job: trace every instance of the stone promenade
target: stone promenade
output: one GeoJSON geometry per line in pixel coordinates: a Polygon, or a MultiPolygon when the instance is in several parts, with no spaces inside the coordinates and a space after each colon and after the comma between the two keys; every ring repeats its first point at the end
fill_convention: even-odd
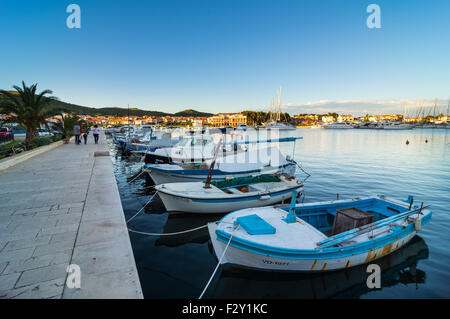
{"type": "Polygon", "coordinates": [[[142,293],[110,157],[106,156],[94,156],[95,152],[104,152],[109,150],[102,132],[99,145],[95,145],[91,133],[87,145],[76,145],[72,142],[23,162],[0,173],[0,298],[143,298],[142,293]],[[65,283],[74,276],[67,271],[67,267],[73,264],[78,265],[81,271],[80,288],[73,288],[65,283]]]}

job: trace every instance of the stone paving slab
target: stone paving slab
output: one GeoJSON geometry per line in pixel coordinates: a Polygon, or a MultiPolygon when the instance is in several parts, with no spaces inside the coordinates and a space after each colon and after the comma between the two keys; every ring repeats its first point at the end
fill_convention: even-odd
{"type": "Polygon", "coordinates": [[[92,136],[87,145],[77,145],[73,144],[64,145],[0,172],[0,298],[143,298],[142,293],[116,182],[109,156],[94,157],[94,152],[104,152],[108,150],[105,138],[101,133],[100,144],[94,145],[92,136]],[[69,288],[66,284],[68,276],[67,267],[72,264],[78,265],[81,270],[81,288],[69,288]]]}

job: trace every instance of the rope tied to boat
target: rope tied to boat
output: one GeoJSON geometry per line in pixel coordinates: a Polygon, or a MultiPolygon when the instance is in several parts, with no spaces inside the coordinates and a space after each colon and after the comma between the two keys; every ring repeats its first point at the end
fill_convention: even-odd
{"type": "Polygon", "coordinates": [[[302,167],[301,165],[296,162],[295,163],[300,169],[303,173],[307,175],[307,177],[301,182],[304,183],[310,176],[311,178],[311,174],[307,173],[302,167]]]}
{"type": "Polygon", "coordinates": [[[143,235],[156,236],[166,236],[177,235],[195,231],[198,230],[199,230],[208,226],[208,224],[206,224],[202,226],[196,228],[190,229],[183,231],[171,233],[152,233],[139,231],[133,230],[129,228],[127,229],[131,232],[143,235]]]}
{"type": "Polygon", "coordinates": [[[207,283],[198,299],[202,299],[203,296],[210,284],[216,273],[218,269],[221,264],[227,250],[230,244],[236,230],[237,231],[239,229],[240,225],[238,224],[234,229],[232,233],[230,234],[230,238],[214,270],[210,278],[207,283]]]}
{"type": "Polygon", "coordinates": [[[147,202],[136,214],[126,221],[127,224],[139,214],[153,199],[155,197],[156,193],[152,195],[152,196],[147,202]]]}
{"type": "Polygon", "coordinates": [[[138,177],[144,173],[144,171],[141,167],[141,172],[131,180],[126,183],[130,183],[137,179],[138,177]]]}

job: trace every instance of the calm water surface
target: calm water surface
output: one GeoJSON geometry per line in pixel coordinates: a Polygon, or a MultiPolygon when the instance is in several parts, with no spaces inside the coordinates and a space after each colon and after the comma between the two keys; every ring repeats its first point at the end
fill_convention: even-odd
{"type": "MultiPolygon", "coordinates": [[[[295,158],[311,176],[305,183],[305,202],[310,202],[336,199],[338,192],[341,199],[380,194],[406,200],[411,193],[417,202],[432,205],[433,216],[431,221],[409,245],[390,255],[377,261],[382,269],[382,289],[369,290],[366,285],[366,266],[355,267],[344,271],[312,275],[269,273],[231,269],[218,271],[206,294],[207,298],[449,298],[450,248],[450,214],[447,203],[450,198],[450,130],[436,129],[423,129],[399,131],[357,130],[327,130],[299,129],[294,132],[285,132],[281,134],[303,136],[303,140],[297,141],[295,158]]],[[[146,236],[129,233],[145,298],[198,298],[217,264],[206,228],[192,233],[174,236],[146,236]]],[[[127,183],[143,164],[137,158],[122,156],[116,151],[111,143],[113,163],[126,218],[133,216],[153,195],[151,179],[143,175],[131,183],[127,183]]],[[[146,232],[169,233],[194,228],[219,219],[222,215],[203,216],[181,215],[168,215],[157,195],[141,214],[131,221],[130,228],[146,232]]],[[[280,147],[285,155],[291,155],[293,150],[292,143],[285,143],[280,147]]],[[[302,180],[304,176],[299,170],[298,175],[302,180]]]]}

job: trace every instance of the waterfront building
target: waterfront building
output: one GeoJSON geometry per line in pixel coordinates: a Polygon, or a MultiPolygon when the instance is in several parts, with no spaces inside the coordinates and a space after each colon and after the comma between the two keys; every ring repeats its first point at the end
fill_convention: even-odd
{"type": "Polygon", "coordinates": [[[240,124],[247,125],[247,116],[246,116],[241,113],[220,113],[213,116],[209,117],[208,117],[207,121],[210,126],[217,127],[223,127],[227,126],[236,127],[240,124]]]}
{"type": "Polygon", "coordinates": [[[351,115],[339,115],[337,119],[338,122],[352,122],[354,121],[354,117],[351,115]]]}
{"type": "Polygon", "coordinates": [[[325,123],[330,123],[334,122],[334,117],[330,115],[326,115],[322,116],[322,122],[325,123]]]}

